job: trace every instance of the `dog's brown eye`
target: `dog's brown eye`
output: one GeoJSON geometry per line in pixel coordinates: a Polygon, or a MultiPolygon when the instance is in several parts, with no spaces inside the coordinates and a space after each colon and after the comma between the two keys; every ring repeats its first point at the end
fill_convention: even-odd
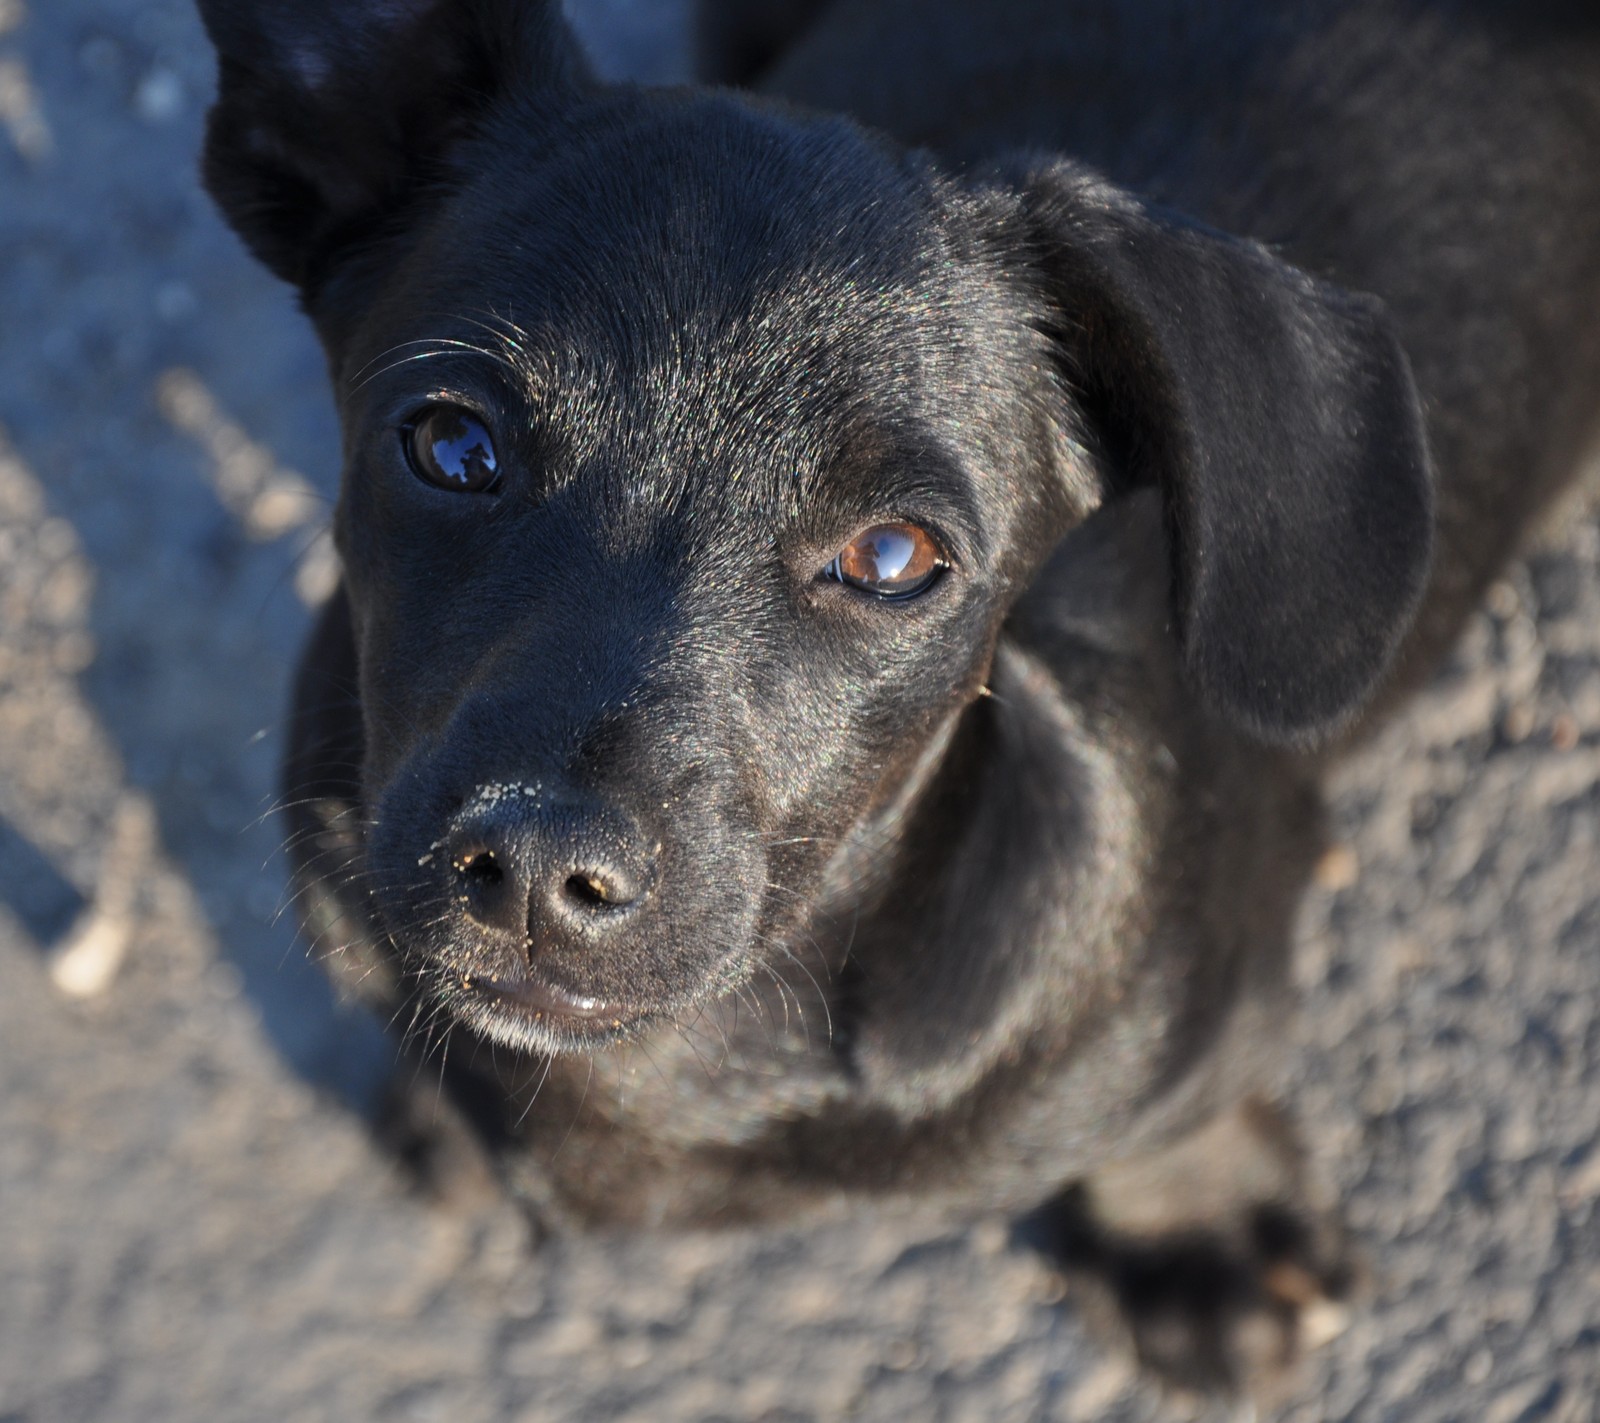
{"type": "Polygon", "coordinates": [[[827,567],[828,577],[889,599],[916,596],[931,586],[948,565],[937,543],[928,532],[911,523],[890,523],[872,527],[854,538],[827,567]]]}
{"type": "Polygon", "coordinates": [[[401,431],[408,460],[417,477],[444,490],[464,492],[481,492],[493,487],[498,477],[497,462],[491,437],[482,423],[469,412],[457,406],[441,405],[430,407],[401,431]]]}

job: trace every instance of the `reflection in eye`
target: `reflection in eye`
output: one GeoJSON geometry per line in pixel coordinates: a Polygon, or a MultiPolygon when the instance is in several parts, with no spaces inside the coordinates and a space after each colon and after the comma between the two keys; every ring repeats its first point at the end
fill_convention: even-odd
{"type": "Polygon", "coordinates": [[[927,590],[948,566],[937,543],[927,531],[914,524],[900,522],[874,526],[853,539],[825,569],[828,577],[886,598],[908,598],[927,590]]]}
{"type": "Polygon", "coordinates": [[[419,478],[444,490],[481,493],[495,485],[499,473],[492,440],[483,424],[468,411],[458,406],[436,405],[402,430],[408,461],[419,478]]]}

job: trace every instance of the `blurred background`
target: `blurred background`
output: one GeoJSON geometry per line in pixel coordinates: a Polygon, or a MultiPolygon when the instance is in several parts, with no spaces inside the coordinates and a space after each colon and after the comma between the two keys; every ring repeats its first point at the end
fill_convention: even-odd
{"type": "MultiPolygon", "coordinates": [[[[1153,1417],[1157,1401],[1090,1342],[1058,1286],[1000,1220],[957,1233],[901,1220],[707,1238],[528,1241],[516,1212],[494,1202],[449,1214],[415,1198],[367,1138],[363,1120],[395,1057],[377,1025],[337,1004],[293,936],[270,817],[282,708],[296,647],[334,572],[322,530],[339,447],[319,355],[287,292],[248,261],[194,182],[212,62],[188,0],[0,0],[0,1423],[222,1423],[226,1420],[1133,1420],[1153,1417]]],[[[1593,1423],[1600,1373],[1600,522],[1580,497],[1494,590],[1449,669],[1336,785],[1337,844],[1303,913],[1296,968],[1307,1000],[1291,1093],[1372,1264],[1373,1301],[1312,1365],[1286,1419],[1593,1423]]],[[[687,71],[686,0],[573,0],[574,19],[604,72],[667,81],[687,71]]]]}

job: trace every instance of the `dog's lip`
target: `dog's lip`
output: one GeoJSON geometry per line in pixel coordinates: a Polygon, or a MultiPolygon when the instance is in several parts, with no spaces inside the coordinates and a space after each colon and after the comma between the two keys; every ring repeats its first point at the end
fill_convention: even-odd
{"type": "Polygon", "coordinates": [[[515,978],[472,978],[464,982],[464,987],[480,990],[500,1003],[527,1014],[536,1020],[576,1020],[618,1027],[639,1015],[637,1011],[618,1003],[560,988],[546,981],[519,977],[515,978]]]}

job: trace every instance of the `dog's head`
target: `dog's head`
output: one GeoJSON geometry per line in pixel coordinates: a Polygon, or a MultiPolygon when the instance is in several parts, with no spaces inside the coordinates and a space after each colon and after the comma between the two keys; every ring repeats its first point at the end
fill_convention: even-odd
{"type": "Polygon", "coordinates": [[[369,871],[378,914],[403,959],[460,1015],[496,1039],[539,1050],[590,1047],[724,991],[836,892],[851,849],[884,838],[931,781],[985,681],[1008,618],[1066,532],[1141,485],[1160,491],[1174,644],[1200,714],[1267,741],[1306,742],[1346,723],[1379,678],[1417,602],[1428,562],[1431,496],[1420,417],[1405,360],[1377,304],[1321,285],[1258,249],[1158,213],[1063,163],[1039,160],[961,178],[852,125],[730,95],[596,86],[546,6],[497,0],[201,0],[222,64],[205,163],[209,187],[259,258],[298,288],[328,350],[345,432],[345,476],[336,522],[360,675],[369,871]]]}

